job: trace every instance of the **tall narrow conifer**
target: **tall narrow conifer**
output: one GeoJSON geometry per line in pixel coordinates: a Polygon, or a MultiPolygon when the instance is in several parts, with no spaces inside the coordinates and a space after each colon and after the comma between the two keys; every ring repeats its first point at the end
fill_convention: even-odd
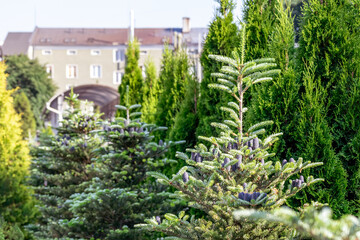
{"type": "MultiPolygon", "coordinates": [[[[185,96],[185,90],[192,76],[189,70],[191,66],[190,61],[185,51],[180,49],[173,51],[166,47],[163,56],[162,64],[159,79],[159,86],[160,90],[159,95],[156,114],[156,123],[158,126],[162,126],[170,128],[174,125],[175,117],[179,110],[182,102],[185,96]]],[[[168,137],[168,133],[164,132],[159,133],[160,139],[164,139],[168,137]]]]}
{"type": "Polygon", "coordinates": [[[209,31],[204,43],[203,51],[200,58],[203,69],[203,78],[200,87],[200,97],[198,103],[198,111],[199,125],[196,130],[196,135],[199,136],[212,134],[215,129],[210,126],[210,122],[219,121],[222,119],[223,114],[220,110],[220,106],[227,104],[228,96],[213,89],[208,89],[208,84],[216,82],[216,78],[211,76],[211,73],[219,71],[223,64],[224,63],[215,62],[207,56],[214,54],[229,56],[239,42],[238,27],[234,22],[233,13],[235,6],[233,0],[220,0],[214,18],[209,27],[209,31]]]}
{"type": "Polygon", "coordinates": [[[17,223],[21,225],[32,222],[36,214],[35,202],[32,198],[32,191],[26,184],[26,179],[29,173],[30,158],[29,154],[28,143],[22,139],[20,116],[15,111],[13,105],[13,99],[11,95],[14,91],[6,89],[6,79],[7,75],[5,72],[6,67],[4,62],[0,62],[0,214],[7,223],[17,223]]]}
{"type": "Polygon", "coordinates": [[[158,78],[155,65],[153,61],[149,59],[145,64],[146,71],[145,72],[146,77],[145,77],[143,94],[142,115],[142,119],[144,122],[151,123],[155,123],[156,107],[158,102],[159,86],[158,82],[158,78]]]}
{"type": "Polygon", "coordinates": [[[139,43],[136,39],[129,42],[128,47],[126,53],[126,62],[125,73],[123,77],[121,85],[119,86],[120,100],[120,104],[124,104],[126,96],[126,87],[129,86],[130,100],[132,104],[142,102],[143,92],[143,81],[142,72],[139,66],[138,62],[140,57],[140,52],[139,43]]]}
{"type": "MultiPolygon", "coordinates": [[[[360,8],[358,3],[344,0],[327,0],[323,1],[309,0],[303,7],[303,18],[301,24],[301,34],[299,43],[297,65],[298,71],[301,75],[303,84],[302,90],[303,98],[300,113],[299,128],[294,134],[297,141],[297,153],[320,159],[324,162],[324,167],[320,170],[318,175],[326,178],[325,187],[329,189],[328,193],[320,197],[329,202],[336,215],[359,212],[359,208],[357,202],[360,185],[359,168],[359,156],[360,149],[355,150],[360,124],[360,105],[358,101],[360,94],[359,90],[360,84],[360,32],[359,28],[360,20],[360,8]],[[348,174],[348,181],[345,180],[348,174]]],[[[316,198],[318,194],[318,189],[313,189],[312,198],[316,198]]]]}

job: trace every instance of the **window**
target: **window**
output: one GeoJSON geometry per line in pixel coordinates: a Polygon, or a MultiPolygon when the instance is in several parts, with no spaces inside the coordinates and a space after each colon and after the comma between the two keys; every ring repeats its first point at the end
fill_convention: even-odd
{"type": "Polygon", "coordinates": [[[140,50],[140,55],[147,55],[147,51],[146,50],[142,50],[141,52],[140,50]]]}
{"type": "Polygon", "coordinates": [[[99,65],[91,65],[90,68],[90,77],[93,78],[101,78],[101,66],[99,65]]]}
{"type": "Polygon", "coordinates": [[[121,83],[122,77],[123,77],[123,73],[119,71],[114,71],[113,78],[113,84],[118,85],[122,84],[121,83]]]}
{"type": "Polygon", "coordinates": [[[42,50],[42,55],[52,55],[52,50],[42,50]]]}
{"type": "Polygon", "coordinates": [[[54,74],[54,66],[50,64],[47,64],[46,67],[46,71],[48,74],[49,75],[48,78],[53,78],[54,74]]]}
{"type": "Polygon", "coordinates": [[[116,49],[114,52],[114,62],[120,62],[125,61],[125,51],[122,49],[116,49]]]}
{"type": "Polygon", "coordinates": [[[101,54],[101,51],[99,50],[91,50],[91,55],[92,55],[96,56],[101,54]]]}
{"type": "Polygon", "coordinates": [[[77,55],[77,50],[67,50],[67,55],[77,55]]]}
{"type": "Polygon", "coordinates": [[[69,64],[70,65],[66,65],[66,78],[77,78],[78,76],[78,70],[77,65],[69,64]]]}

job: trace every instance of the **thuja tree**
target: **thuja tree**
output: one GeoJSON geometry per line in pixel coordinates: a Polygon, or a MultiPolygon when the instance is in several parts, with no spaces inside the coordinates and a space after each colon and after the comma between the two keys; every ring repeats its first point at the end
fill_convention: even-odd
{"type": "Polygon", "coordinates": [[[272,146],[272,151],[276,152],[278,158],[283,158],[290,157],[289,150],[294,148],[294,140],[291,135],[294,131],[296,123],[295,118],[298,111],[298,103],[300,99],[298,93],[300,85],[297,80],[294,68],[294,38],[293,21],[291,14],[290,6],[284,9],[283,1],[278,0],[274,2],[274,14],[275,18],[273,26],[273,31],[269,38],[268,50],[275,58],[275,60],[281,71],[279,75],[274,77],[273,81],[256,86],[251,93],[251,100],[249,110],[245,118],[246,126],[265,119],[272,119],[275,123],[268,129],[271,131],[284,131],[284,137],[272,146]]]}
{"type": "Polygon", "coordinates": [[[140,53],[139,42],[135,39],[129,42],[128,47],[126,53],[126,60],[125,73],[122,79],[122,83],[119,87],[120,100],[120,104],[124,104],[126,97],[126,87],[129,86],[129,93],[131,97],[131,104],[142,102],[143,92],[143,81],[142,72],[139,66],[138,62],[140,57],[140,53]]]}
{"type": "Polygon", "coordinates": [[[300,124],[294,134],[297,141],[297,154],[304,154],[310,158],[318,159],[324,162],[324,168],[319,169],[319,174],[327,180],[328,194],[320,196],[315,188],[311,194],[313,199],[319,197],[329,202],[336,215],[343,213],[355,213],[359,209],[357,204],[359,184],[359,148],[354,147],[359,140],[360,112],[360,106],[358,102],[360,98],[359,88],[360,84],[359,68],[360,40],[359,30],[360,18],[360,11],[359,2],[337,0],[315,1],[311,0],[304,4],[298,53],[298,72],[302,73],[303,95],[300,124]],[[327,147],[320,147],[326,142],[327,147]],[[346,183],[346,173],[348,178],[346,183]]]}
{"type": "MultiPolygon", "coordinates": [[[[184,50],[173,51],[167,47],[165,47],[159,79],[159,86],[160,90],[159,95],[156,114],[156,125],[162,126],[170,128],[174,125],[175,117],[179,110],[182,102],[184,100],[186,87],[192,78],[192,76],[189,70],[191,66],[188,56],[184,50]]],[[[168,137],[168,132],[161,132],[158,134],[160,139],[164,139],[168,137]]]]}
{"type": "Polygon", "coordinates": [[[90,135],[90,131],[96,129],[96,123],[100,115],[84,112],[79,109],[79,101],[76,94],[71,93],[67,101],[70,107],[59,128],[56,136],[51,135],[43,139],[39,146],[34,151],[32,170],[31,182],[35,190],[35,195],[40,202],[40,208],[42,215],[38,224],[30,227],[34,234],[38,238],[60,238],[65,237],[69,234],[66,227],[73,215],[67,202],[72,194],[83,192],[94,175],[91,159],[96,156],[94,150],[98,148],[101,143],[100,137],[90,135]]]}
{"type": "Polygon", "coordinates": [[[247,25],[247,29],[246,40],[248,44],[248,48],[246,52],[246,59],[251,59],[265,57],[269,56],[270,53],[269,48],[270,37],[273,30],[273,26],[275,21],[275,17],[274,13],[276,1],[266,0],[245,0],[244,3],[244,11],[243,9],[244,20],[247,25]]]}
{"type": "Polygon", "coordinates": [[[97,130],[107,144],[99,149],[99,156],[94,163],[98,178],[93,180],[91,186],[82,193],[73,195],[70,204],[74,217],[71,221],[70,236],[75,238],[116,239],[155,239],[156,234],[133,228],[134,224],[140,223],[154,214],[163,214],[171,209],[171,204],[175,204],[169,198],[170,193],[165,192],[167,188],[155,182],[147,180],[146,172],[159,169],[170,161],[163,157],[170,147],[177,143],[171,142],[153,142],[153,133],[164,128],[144,123],[139,121],[140,113],[136,111],[142,106],[128,104],[116,106],[125,113],[126,118],[117,118],[112,122],[104,123],[103,130],[97,130]]]}
{"type": "Polygon", "coordinates": [[[170,178],[158,172],[148,173],[162,183],[173,187],[179,190],[174,194],[180,199],[188,200],[190,207],[202,210],[206,214],[204,218],[191,217],[183,211],[177,215],[165,214],[164,218],[157,216],[147,220],[147,224],[139,225],[148,230],[161,232],[182,239],[278,239],[287,233],[285,226],[270,224],[264,221],[252,223],[247,220],[235,221],[232,214],[236,209],[251,209],[268,210],[276,208],[284,204],[287,198],[292,196],[302,189],[320,180],[312,177],[295,179],[288,181],[290,177],[308,168],[318,166],[322,163],[312,163],[301,158],[273,162],[269,159],[274,155],[266,150],[277,140],[281,133],[272,134],[261,138],[265,133],[264,126],[271,124],[271,121],[260,122],[247,129],[243,129],[243,116],[246,110],[243,104],[244,94],[252,85],[272,80],[271,75],[276,65],[274,58],[260,59],[244,62],[245,35],[243,30],[241,47],[229,57],[210,55],[210,58],[225,64],[218,73],[212,75],[218,78],[218,83],[210,84],[209,87],[223,91],[232,96],[233,101],[220,108],[231,117],[221,122],[211,124],[221,130],[219,136],[199,137],[212,145],[208,148],[202,144],[197,145],[194,149],[188,149],[192,154],[178,153],[178,157],[186,161],[188,165],[184,167],[170,178]]]}
{"type": "Polygon", "coordinates": [[[158,95],[159,89],[158,78],[155,65],[153,61],[152,60],[148,60],[145,64],[145,76],[146,74],[143,93],[142,117],[142,121],[148,123],[155,123],[156,108],[158,100],[158,95]]]}
{"type": "Polygon", "coordinates": [[[219,0],[219,6],[216,10],[215,16],[209,27],[209,31],[204,43],[203,50],[200,58],[203,69],[203,78],[200,87],[200,98],[198,102],[198,112],[199,124],[196,131],[197,136],[213,134],[214,128],[210,126],[210,123],[216,121],[220,121],[223,114],[220,110],[220,106],[226,104],[228,99],[227,95],[224,94],[213,89],[208,89],[208,84],[216,82],[216,78],[210,75],[211,73],[219,71],[223,64],[223,63],[212,61],[208,56],[211,54],[230,56],[234,48],[240,40],[238,30],[233,18],[233,10],[236,6],[232,0],[219,0]]]}
{"type": "Polygon", "coordinates": [[[169,139],[173,141],[184,140],[186,144],[177,145],[176,148],[171,149],[172,156],[175,156],[176,151],[185,151],[189,147],[196,145],[196,138],[195,133],[198,125],[197,104],[199,96],[199,83],[195,77],[192,77],[189,81],[186,87],[185,97],[181,104],[179,111],[176,115],[173,127],[170,129],[169,139]]]}
{"type": "Polygon", "coordinates": [[[29,152],[28,143],[22,139],[20,117],[15,111],[13,105],[12,90],[6,90],[6,84],[7,86],[5,70],[6,68],[4,62],[0,62],[0,141],[0,217],[10,224],[16,223],[20,226],[29,223],[34,220],[37,211],[35,207],[35,203],[32,197],[33,193],[29,186],[27,186],[26,181],[29,174],[30,159],[29,152]]]}

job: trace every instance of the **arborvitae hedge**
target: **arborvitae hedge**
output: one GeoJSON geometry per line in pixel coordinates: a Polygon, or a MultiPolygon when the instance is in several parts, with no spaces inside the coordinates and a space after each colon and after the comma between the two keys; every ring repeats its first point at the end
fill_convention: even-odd
{"type": "Polygon", "coordinates": [[[146,68],[145,75],[146,73],[145,81],[143,89],[144,89],[143,93],[142,116],[142,121],[149,123],[155,123],[156,107],[157,107],[159,91],[158,77],[156,72],[156,68],[154,63],[152,60],[148,60],[145,64],[145,70],[146,68]]]}
{"type": "Polygon", "coordinates": [[[126,89],[129,85],[129,90],[130,100],[131,104],[142,102],[143,92],[143,81],[142,72],[139,66],[140,50],[139,43],[136,39],[129,42],[128,47],[126,53],[126,62],[125,73],[122,79],[122,81],[119,87],[120,99],[120,104],[124,104],[126,96],[126,89]]]}
{"type": "MultiPolygon", "coordinates": [[[[280,159],[289,157],[292,154],[288,151],[294,147],[294,141],[291,134],[294,130],[296,124],[295,117],[297,116],[299,100],[298,92],[300,86],[297,80],[294,68],[295,63],[294,54],[294,38],[293,21],[291,17],[291,12],[289,6],[284,10],[283,1],[275,0],[273,4],[274,10],[274,17],[273,30],[269,38],[269,42],[267,46],[268,51],[274,56],[277,63],[281,70],[280,75],[274,77],[274,81],[255,86],[251,92],[251,105],[248,112],[245,117],[247,126],[255,122],[266,119],[271,119],[276,123],[270,127],[270,131],[284,131],[284,137],[272,146],[272,150],[277,153],[280,159]]],[[[247,35],[252,35],[251,29],[247,29],[247,35]]]]}
{"type": "Polygon", "coordinates": [[[275,12],[275,5],[277,1],[271,0],[245,0],[244,5],[244,13],[243,11],[244,18],[247,28],[247,32],[246,36],[248,45],[247,44],[248,49],[246,51],[246,59],[252,59],[256,58],[267,57],[271,55],[269,48],[269,43],[270,37],[273,31],[273,25],[276,17],[275,12]]]}
{"type": "Polygon", "coordinates": [[[0,62],[0,147],[0,216],[7,222],[11,224],[16,223],[20,225],[32,222],[36,216],[37,210],[35,207],[35,203],[32,197],[33,192],[26,184],[27,177],[29,173],[30,158],[29,153],[28,143],[22,139],[21,130],[21,117],[15,111],[13,105],[13,99],[10,95],[14,92],[10,90],[6,90],[6,76],[5,71],[6,67],[4,62],[0,62]]]}
{"type": "Polygon", "coordinates": [[[182,103],[179,111],[176,115],[173,127],[170,130],[169,139],[173,141],[177,141],[182,140],[186,141],[186,144],[179,145],[175,148],[171,149],[172,151],[172,156],[175,156],[175,151],[183,151],[187,148],[195,145],[196,141],[196,137],[195,132],[198,125],[197,105],[199,94],[199,84],[196,78],[192,77],[188,82],[186,89],[185,97],[182,103]]]}
{"type": "MultiPolygon", "coordinates": [[[[159,95],[156,113],[156,125],[165,127],[172,128],[174,124],[176,114],[177,114],[184,99],[185,95],[185,90],[188,83],[192,78],[192,76],[189,70],[190,68],[190,61],[185,51],[180,49],[175,51],[173,51],[166,46],[163,55],[162,64],[159,79],[159,95]]],[[[164,132],[160,132],[157,134],[158,139],[164,139],[168,137],[168,133],[164,132]]]]}
{"type": "MultiPolygon", "coordinates": [[[[297,71],[302,74],[303,86],[301,90],[303,97],[300,123],[299,128],[304,130],[295,132],[298,146],[297,150],[298,154],[305,153],[312,157],[322,155],[320,159],[325,162],[324,168],[317,174],[326,178],[327,185],[331,190],[326,201],[329,201],[334,210],[336,215],[347,213],[354,213],[358,211],[358,189],[360,188],[359,163],[358,155],[360,150],[355,148],[360,124],[360,94],[359,90],[360,84],[359,70],[360,66],[360,10],[359,1],[337,0],[327,0],[321,1],[311,0],[304,4],[297,62],[297,71]],[[318,135],[328,147],[324,147],[316,137],[318,135]],[[336,157],[329,157],[330,153],[336,157]],[[314,113],[320,111],[319,115],[314,113]]],[[[315,197],[318,192],[314,189],[315,197]]]]}
{"type": "Polygon", "coordinates": [[[208,89],[208,84],[216,82],[216,78],[211,77],[211,73],[219,71],[223,64],[209,59],[209,54],[215,54],[229,56],[234,49],[238,44],[240,40],[237,25],[234,23],[233,12],[235,5],[232,0],[222,0],[218,1],[221,5],[217,8],[214,19],[209,26],[209,31],[204,43],[203,50],[200,58],[203,69],[203,78],[200,87],[200,97],[198,103],[198,113],[199,125],[196,130],[196,136],[208,136],[212,134],[215,129],[209,125],[210,123],[216,121],[220,121],[223,114],[220,110],[220,106],[221,106],[227,103],[228,97],[224,94],[213,89],[208,89]]]}

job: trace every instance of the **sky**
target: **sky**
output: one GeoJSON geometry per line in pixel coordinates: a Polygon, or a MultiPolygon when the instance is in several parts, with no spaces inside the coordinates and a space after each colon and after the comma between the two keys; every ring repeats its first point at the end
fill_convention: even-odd
{"type": "MultiPolygon", "coordinates": [[[[182,17],[190,17],[191,27],[207,27],[213,18],[215,10],[218,5],[215,0],[0,0],[0,44],[2,44],[8,32],[31,32],[35,26],[42,27],[58,27],[111,28],[125,28],[129,26],[130,18],[130,10],[133,9],[135,14],[135,27],[182,27],[182,17]]],[[[234,0],[239,2],[234,15],[240,16],[240,0],[234,0]]]]}

